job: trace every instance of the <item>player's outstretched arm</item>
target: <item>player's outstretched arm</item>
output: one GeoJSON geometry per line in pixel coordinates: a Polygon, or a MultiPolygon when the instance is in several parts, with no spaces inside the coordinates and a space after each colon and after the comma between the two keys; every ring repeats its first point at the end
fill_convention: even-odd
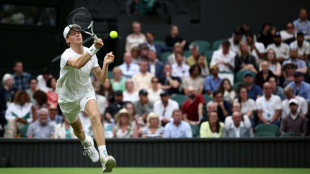
{"type": "Polygon", "coordinates": [[[70,58],[67,62],[67,67],[68,65],[78,69],[82,68],[91,58],[93,56],[98,52],[100,48],[104,45],[102,39],[97,40],[99,41],[94,41],[94,45],[91,46],[87,52],[83,53],[80,57],[74,58],[70,58]]]}
{"type": "Polygon", "coordinates": [[[100,72],[100,68],[98,66],[96,71],[94,74],[96,74],[97,79],[99,80],[102,85],[104,85],[105,81],[107,77],[108,71],[108,65],[114,62],[114,56],[112,52],[111,52],[107,54],[106,55],[103,62],[102,70],[100,72]]]}

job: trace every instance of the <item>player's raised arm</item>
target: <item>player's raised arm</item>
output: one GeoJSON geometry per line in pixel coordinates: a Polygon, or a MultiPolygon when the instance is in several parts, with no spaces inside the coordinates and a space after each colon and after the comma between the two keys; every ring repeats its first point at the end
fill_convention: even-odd
{"type": "Polygon", "coordinates": [[[108,71],[108,65],[114,62],[114,56],[112,52],[111,52],[107,54],[106,55],[103,62],[102,70],[100,74],[100,78],[98,78],[102,85],[104,84],[107,77],[108,71]]]}
{"type": "Polygon", "coordinates": [[[83,53],[80,57],[74,58],[69,58],[67,65],[71,66],[78,69],[82,68],[91,58],[93,56],[98,52],[100,48],[104,45],[102,40],[100,39],[97,40],[99,41],[94,41],[94,45],[91,46],[87,52],[83,53]]]}

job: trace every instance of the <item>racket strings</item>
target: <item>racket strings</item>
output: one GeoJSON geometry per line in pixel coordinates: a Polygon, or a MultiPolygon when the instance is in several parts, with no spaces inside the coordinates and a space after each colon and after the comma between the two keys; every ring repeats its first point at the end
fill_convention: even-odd
{"type": "Polygon", "coordinates": [[[80,26],[82,31],[88,28],[91,23],[92,19],[92,15],[91,14],[87,9],[83,8],[79,8],[71,12],[68,16],[68,24],[76,24],[80,26]]]}

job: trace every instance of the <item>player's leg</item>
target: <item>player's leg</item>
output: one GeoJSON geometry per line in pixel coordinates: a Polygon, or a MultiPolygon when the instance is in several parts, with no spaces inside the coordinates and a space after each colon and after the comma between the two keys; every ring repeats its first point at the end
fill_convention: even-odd
{"type": "Polygon", "coordinates": [[[115,159],[111,156],[108,156],[105,143],[104,129],[101,122],[100,115],[97,108],[96,100],[91,99],[89,100],[88,100],[84,108],[85,113],[89,116],[92,124],[94,135],[95,139],[97,143],[100,157],[100,159],[102,166],[104,172],[111,172],[112,170],[116,165],[115,159]]]}
{"type": "Polygon", "coordinates": [[[75,102],[71,102],[73,103],[59,103],[61,109],[68,122],[71,126],[72,127],[74,132],[77,137],[81,142],[85,150],[83,154],[85,155],[88,154],[88,155],[94,163],[95,162],[99,161],[99,155],[94,145],[93,139],[89,136],[85,136],[85,135],[80,118],[79,119],[80,108],[79,104],[75,102]]]}

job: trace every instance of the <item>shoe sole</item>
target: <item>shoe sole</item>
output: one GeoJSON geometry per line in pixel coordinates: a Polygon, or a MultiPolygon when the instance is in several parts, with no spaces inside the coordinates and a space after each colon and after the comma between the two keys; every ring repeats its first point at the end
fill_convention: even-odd
{"type": "Polygon", "coordinates": [[[105,166],[106,166],[106,169],[102,172],[105,173],[112,172],[112,169],[116,166],[116,162],[115,159],[109,158],[111,159],[108,159],[105,166]]]}

